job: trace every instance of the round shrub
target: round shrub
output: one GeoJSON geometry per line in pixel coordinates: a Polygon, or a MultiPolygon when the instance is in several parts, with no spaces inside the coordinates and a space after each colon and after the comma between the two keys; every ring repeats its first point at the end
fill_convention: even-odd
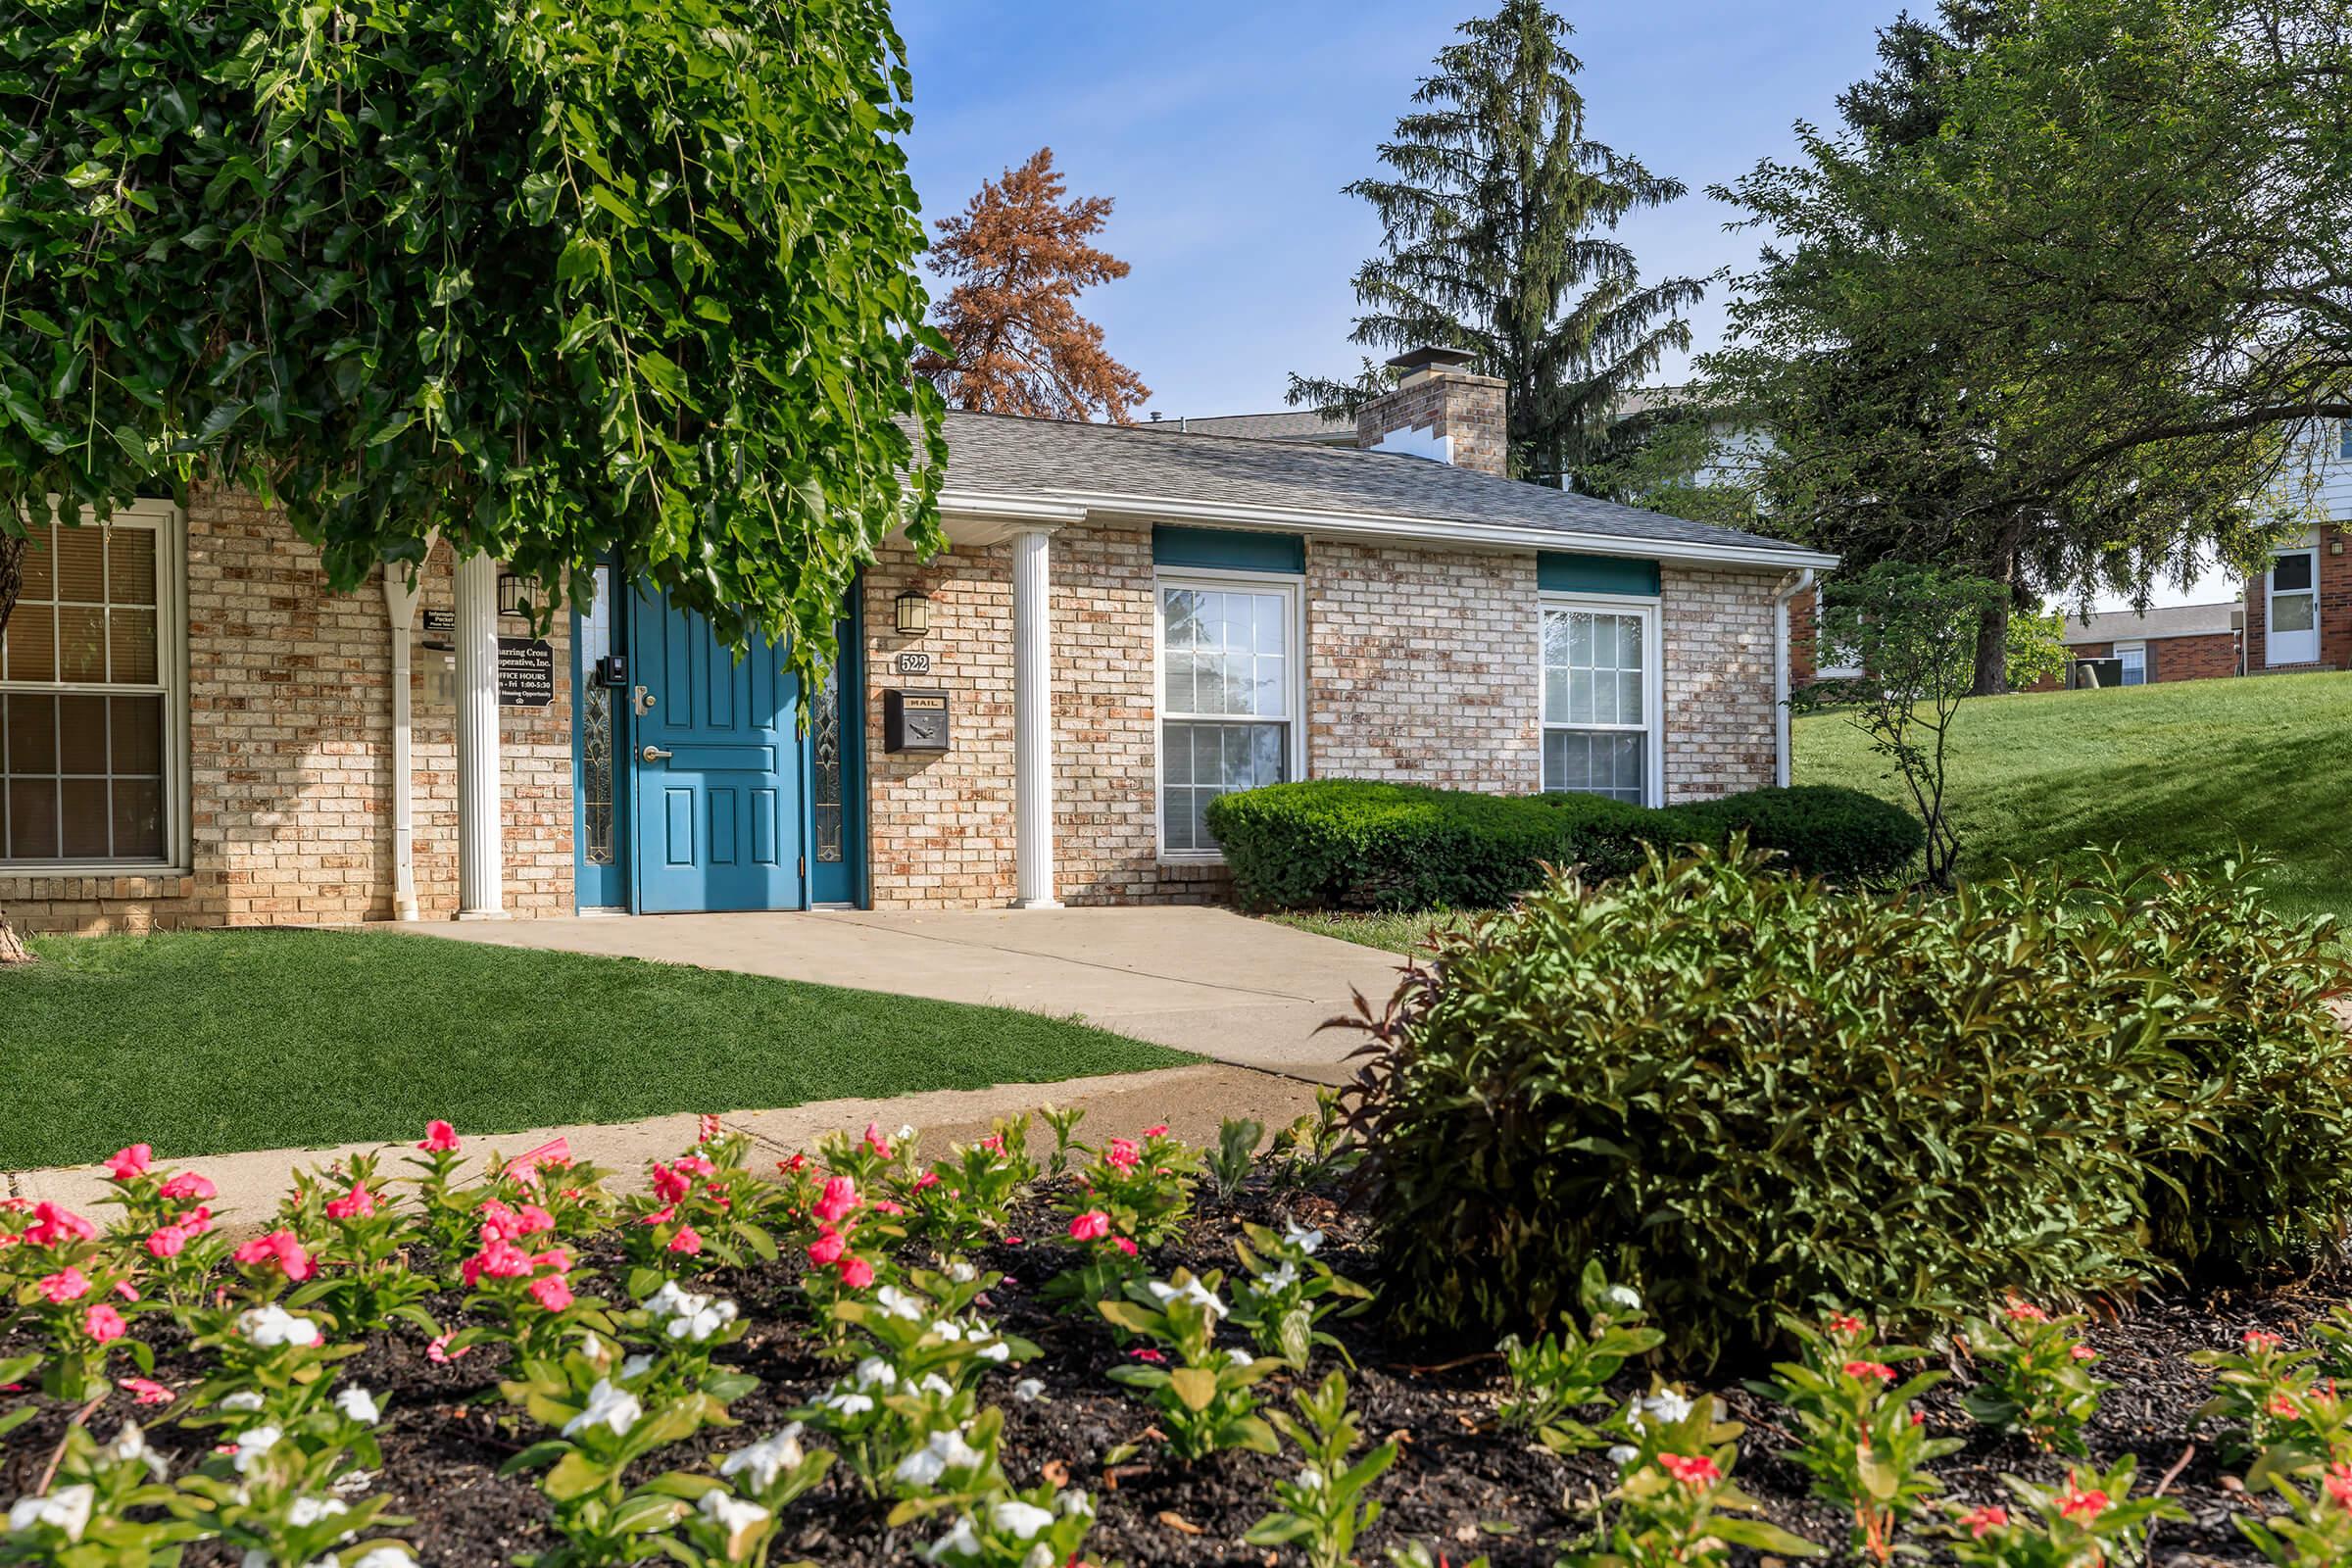
{"type": "MultiPolygon", "coordinates": [[[[1363,1108],[1390,1303],[1411,1329],[1489,1332],[1536,1326],[1572,1305],[1588,1259],[1642,1289],[1678,1354],[1702,1363],[1770,1344],[1781,1316],[1859,1308],[1912,1320],[1975,1309],[2011,1288],[2050,1301],[2132,1286],[2166,1269],[2151,1248],[2150,1194],[2170,1175],[2198,1202],[2268,1161],[2223,1131],[2258,1108],[2230,1084],[2236,1063],[2312,1044],[2319,996],[2345,983],[2342,964],[2303,951],[2331,980],[2281,987],[2218,950],[2169,967],[2151,958],[2147,890],[2111,871],[1983,884],[1932,902],[1833,893],[1739,847],[1653,862],[1604,889],[1557,876],[1505,913],[1443,940],[1428,971],[1408,978],[1380,1032],[1390,1047],[1369,1071],[1363,1108]],[[2230,998],[2268,985],[2272,1001],[2256,1009],[2230,998]]],[[[2240,1190],[2235,1201],[2265,1211],[2300,1202],[2296,1224],[2335,1225],[2347,1209],[2343,1181],[2315,1171],[2291,1196],[2282,1183],[2240,1190]]],[[[2352,1083],[2335,1052],[2325,1088],[2295,1097],[2313,1152],[2346,1137],[2352,1083]]],[[[2194,884],[2164,884],[2158,895],[2197,908],[2194,884]]]]}
{"type": "Polygon", "coordinates": [[[1723,845],[1736,833],[1745,833],[1750,846],[1779,852],[1792,868],[1841,884],[1877,882],[1909,869],[1925,845],[1925,833],[1918,819],[1900,807],[1861,791],[1831,784],[1762,789],[1682,807],[1680,810],[1699,831],[1691,832],[1690,841],[1723,845]]]}

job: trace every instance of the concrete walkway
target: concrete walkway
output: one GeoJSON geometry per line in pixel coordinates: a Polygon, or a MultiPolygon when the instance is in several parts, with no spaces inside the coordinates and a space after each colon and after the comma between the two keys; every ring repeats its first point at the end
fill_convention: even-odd
{"type": "Polygon", "coordinates": [[[1355,992],[1383,1004],[1397,983],[1398,958],[1381,951],[1209,907],[1158,906],[900,913],[831,910],[768,913],[584,917],[370,927],[480,943],[693,964],[796,980],[1082,1018],[1118,1033],[1197,1053],[1220,1061],[1338,1083],[1353,1075],[1340,1063],[1362,1041],[1350,1031],[1316,1032],[1327,1019],[1352,1011],[1355,992]]]}
{"type": "MultiPolygon", "coordinates": [[[[1093,1142],[1165,1121],[1174,1135],[1200,1147],[1215,1148],[1223,1117],[1258,1120],[1269,1135],[1314,1108],[1315,1085],[1302,1079],[1221,1065],[1200,1065],[972,1091],[935,1091],[874,1101],[839,1100],[781,1109],[721,1113],[721,1120],[776,1159],[814,1146],[823,1133],[840,1128],[854,1135],[875,1120],[891,1134],[904,1124],[916,1126],[927,1158],[987,1134],[993,1121],[1052,1104],[1088,1111],[1079,1136],[1093,1142]]],[[[698,1137],[697,1115],[682,1112],[627,1123],[533,1129],[505,1135],[474,1136],[460,1128],[470,1169],[478,1171],[493,1152],[513,1157],[564,1137],[573,1157],[609,1169],[615,1191],[637,1191],[647,1183],[646,1162],[682,1153],[698,1137]]],[[[385,1175],[409,1176],[407,1143],[232,1153],[167,1162],[173,1169],[196,1169],[217,1184],[213,1205],[231,1234],[250,1234],[265,1228],[297,1166],[322,1167],[355,1153],[379,1152],[385,1175]]],[[[103,1223],[107,1211],[96,1206],[112,1186],[102,1169],[91,1165],[0,1173],[0,1196],[57,1202],[103,1223]]],[[[1053,1150],[1053,1134],[1041,1121],[1032,1125],[1030,1149],[1041,1159],[1053,1150]]]]}

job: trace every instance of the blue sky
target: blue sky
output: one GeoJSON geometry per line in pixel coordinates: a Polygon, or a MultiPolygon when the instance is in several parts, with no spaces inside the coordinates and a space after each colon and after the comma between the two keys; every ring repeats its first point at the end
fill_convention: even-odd
{"type": "MultiPolygon", "coordinates": [[[[982,182],[1050,144],[1073,193],[1111,195],[1117,204],[1102,243],[1134,269],[1127,278],[1090,293],[1083,308],[1105,329],[1107,347],[1153,390],[1145,407],[1172,417],[1278,410],[1289,371],[1351,372],[1362,353],[1347,341],[1354,313],[1349,278],[1379,241],[1368,208],[1339,187],[1378,168],[1375,151],[1457,23],[1493,0],[1174,0],[1152,5],[1124,0],[897,0],[915,82],[911,167],[928,218],[959,210],[982,182]]],[[[1904,7],[1900,0],[1553,0],[1574,28],[1591,134],[1690,187],[1682,202],[1629,220],[1623,230],[1647,276],[1701,275],[1753,261],[1756,236],[1724,231],[1732,210],[1707,198],[1705,187],[1794,150],[1793,122],[1835,123],[1837,93],[1875,69],[1875,30],[1904,7]]],[[[1720,340],[1725,284],[1691,315],[1698,350],[1720,340]]],[[[2227,597],[2234,588],[2217,579],[2159,604],[2227,597]]],[[[1665,365],[1661,379],[1680,379],[1686,365],[1665,365]]]]}

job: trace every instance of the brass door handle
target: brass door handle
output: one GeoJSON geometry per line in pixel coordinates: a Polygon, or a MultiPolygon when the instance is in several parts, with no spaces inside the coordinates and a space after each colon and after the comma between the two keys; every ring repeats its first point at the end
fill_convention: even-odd
{"type": "Polygon", "coordinates": [[[668,760],[673,756],[672,752],[649,744],[643,747],[640,755],[643,761],[650,762],[668,760]]]}

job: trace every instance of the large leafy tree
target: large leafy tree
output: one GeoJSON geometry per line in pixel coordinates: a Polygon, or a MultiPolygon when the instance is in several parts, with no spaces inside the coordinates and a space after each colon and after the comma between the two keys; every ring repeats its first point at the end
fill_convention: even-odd
{"type": "MultiPolygon", "coordinates": [[[[1505,381],[1512,469],[1520,476],[1550,483],[1575,482],[1580,470],[1612,455],[1615,415],[1626,394],[1652,375],[1666,352],[1689,348],[1690,330],[1681,316],[1704,291],[1700,279],[1643,281],[1631,249],[1613,232],[1626,215],[1681,198],[1687,187],[1591,137],[1575,76],[1583,65],[1567,48],[1572,28],[1539,0],[1507,0],[1494,16],[1464,23],[1413,96],[1418,109],[1401,117],[1378,154],[1391,172],[1355,181],[1346,190],[1370,202],[1384,226],[1383,253],[1364,263],[1353,283],[1361,308],[1351,341],[1396,351],[1433,343],[1471,351],[1474,369],[1505,381]]],[[[1379,388],[1376,375],[1348,380],[1294,375],[1289,399],[1351,411],[1379,388]]]]}
{"type": "Polygon", "coordinates": [[[1907,19],[1882,38],[1887,70],[1847,95],[1839,132],[1800,126],[1801,159],[1765,165],[1723,192],[1774,236],[1757,270],[1740,280],[1728,347],[1701,362],[1715,396],[1770,434],[1760,481],[1777,525],[1853,557],[1936,562],[2003,583],[1978,638],[1977,689],[2000,689],[2008,613],[2039,593],[2149,592],[2163,578],[2184,583],[2214,555],[2251,563],[2271,526],[2303,519],[2314,425],[2352,412],[2342,390],[2352,367],[2352,285],[2335,239],[2347,218],[2345,0],[1986,0],[1946,6],[1937,27],[1907,19]]]}
{"type": "Polygon", "coordinates": [[[932,266],[953,287],[935,309],[935,321],[946,348],[926,354],[917,367],[938,385],[949,404],[959,409],[1065,419],[1102,417],[1125,424],[1150,392],[1136,373],[1107,354],[1102,328],[1078,313],[1076,302],[1081,290],[1128,275],[1129,266],[1093,243],[1113,210],[1111,197],[1069,197],[1048,147],[996,181],[985,181],[962,213],[940,219],[932,266]]]}
{"type": "Polygon", "coordinates": [[[835,614],[859,562],[896,527],[931,546],[943,458],[936,393],[909,373],[926,299],[912,265],[924,242],[901,146],[911,86],[884,0],[581,0],[520,7],[498,0],[379,0],[343,8],[234,0],[24,0],[0,34],[0,617],[12,603],[27,518],[107,514],[127,499],[220,481],[266,491],[317,547],[335,588],[420,562],[435,531],[462,553],[487,552],[541,582],[546,611],[607,552],[736,641],[772,637],[806,672],[830,656],[835,614]]]}

